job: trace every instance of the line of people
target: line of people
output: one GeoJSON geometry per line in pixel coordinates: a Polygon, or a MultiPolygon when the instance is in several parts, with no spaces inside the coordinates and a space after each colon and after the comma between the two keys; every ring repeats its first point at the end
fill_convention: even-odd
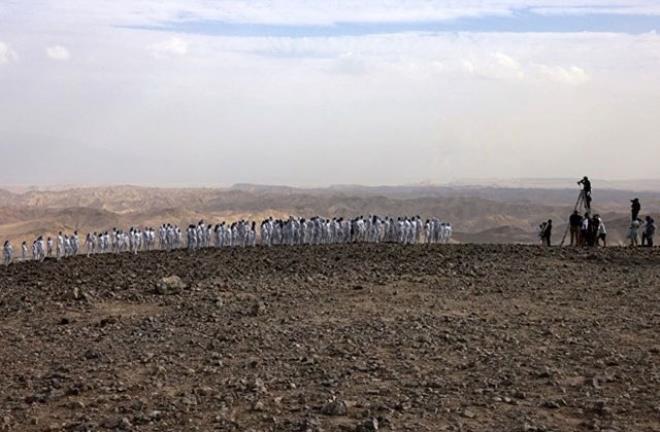
{"type": "MultiPolygon", "coordinates": [[[[176,224],[163,224],[159,229],[132,227],[126,231],[114,228],[108,231],[89,233],[84,237],[85,254],[130,252],[135,253],[156,249],[171,250],[186,247],[190,250],[212,247],[247,247],[259,244],[267,246],[284,245],[308,245],[350,243],[391,243],[412,244],[425,243],[432,244],[450,242],[453,232],[451,224],[432,218],[423,222],[419,216],[413,218],[401,217],[397,218],[372,216],[365,218],[361,216],[350,220],[339,218],[328,219],[319,217],[278,219],[268,218],[261,223],[257,232],[257,222],[243,220],[231,223],[207,224],[202,220],[187,227],[185,244],[181,230],[176,224]]],[[[74,231],[71,235],[60,232],[55,238],[39,236],[33,243],[31,252],[26,242],[21,243],[20,259],[42,261],[49,256],[59,259],[83,253],[78,232],[74,231]]],[[[11,242],[5,241],[3,248],[4,265],[8,265],[16,258],[11,242]]]]}
{"type": "Polygon", "coordinates": [[[258,243],[265,246],[284,245],[310,245],[365,242],[374,243],[399,243],[404,244],[427,243],[448,243],[453,233],[451,224],[442,222],[435,218],[422,222],[421,217],[409,218],[382,218],[377,216],[361,217],[349,220],[341,218],[328,219],[319,217],[278,219],[269,218],[262,221],[257,232],[256,221],[240,221],[230,224],[205,225],[202,220],[196,225],[189,225],[187,232],[187,244],[189,249],[193,249],[213,246],[217,247],[234,246],[253,246],[258,243]]]}

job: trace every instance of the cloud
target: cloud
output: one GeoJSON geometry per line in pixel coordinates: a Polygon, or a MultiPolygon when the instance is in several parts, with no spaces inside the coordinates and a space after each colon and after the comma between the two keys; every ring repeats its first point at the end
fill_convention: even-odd
{"type": "MultiPolygon", "coordinates": [[[[329,22],[346,18],[346,3],[340,1],[336,11],[312,1],[233,2],[184,2],[107,1],[81,2],[66,15],[60,8],[73,4],[70,0],[46,1],[51,9],[7,14],[0,37],[21,53],[43,53],[44,46],[63,44],[79,61],[62,62],[52,71],[45,55],[21,57],[21,63],[0,69],[0,130],[15,134],[3,159],[7,165],[24,166],[18,151],[39,150],[38,142],[58,143],[52,164],[68,165],[73,142],[89,143],[88,155],[103,147],[118,155],[133,154],[147,161],[150,155],[165,155],[172,162],[155,165],[134,164],[108,173],[107,181],[233,182],[286,183],[402,183],[427,178],[575,175],[595,153],[600,157],[592,168],[604,177],[634,175],[651,177],[657,174],[660,97],[660,38],[657,34],[585,33],[409,32],[384,34],[314,37],[231,37],[138,30],[120,24],[214,16],[224,8],[226,19],[303,22],[316,19],[310,10],[329,10],[329,22]],[[621,142],[630,142],[648,157],[639,161],[634,173],[617,159],[621,142]],[[46,138],[21,138],[26,132],[43,134],[46,138]],[[154,61],[152,57],[182,59],[187,61],[154,61]]],[[[390,1],[386,19],[421,16],[421,12],[396,9],[421,6],[423,2],[390,1]]],[[[90,181],[94,174],[71,172],[69,177],[49,176],[46,181],[90,181]]],[[[387,2],[355,2],[363,20],[369,5],[384,10],[387,2]]],[[[487,1],[502,9],[513,2],[487,1]]],[[[5,44],[3,57],[14,59],[5,44]]]]}
{"type": "Polygon", "coordinates": [[[531,61],[523,62],[501,52],[497,52],[491,55],[484,54],[474,55],[469,59],[462,59],[456,63],[456,68],[443,68],[440,72],[462,72],[469,76],[483,79],[513,81],[540,82],[549,82],[574,86],[586,84],[591,80],[591,76],[582,67],[543,64],[531,61]]]}
{"type": "Polygon", "coordinates": [[[660,6],[656,0],[463,0],[459,1],[437,0],[334,0],[256,0],[252,1],[230,0],[216,1],[200,0],[97,0],[88,3],[77,0],[41,0],[39,9],[24,6],[24,2],[0,2],[0,19],[4,18],[3,27],[20,17],[24,17],[32,22],[43,21],[56,28],[69,29],[72,24],[79,26],[162,26],[169,23],[194,22],[217,22],[243,24],[330,26],[340,23],[404,23],[449,21],[464,18],[478,18],[504,16],[515,16],[521,12],[542,15],[563,14],[586,15],[599,14],[660,16],[660,6]]]}
{"type": "Polygon", "coordinates": [[[472,75],[476,75],[477,71],[477,69],[472,61],[463,59],[461,62],[461,65],[463,69],[467,74],[472,75]]]}
{"type": "Polygon", "coordinates": [[[538,64],[534,66],[535,71],[539,77],[559,83],[576,86],[584,84],[590,81],[591,77],[585,70],[577,66],[564,67],[560,66],[551,66],[538,64]]]}
{"type": "Polygon", "coordinates": [[[463,0],[459,2],[443,0],[337,0],[333,1],[321,0],[304,0],[236,1],[210,2],[203,0],[182,0],[169,2],[167,7],[163,7],[160,0],[133,1],[134,5],[130,8],[135,16],[162,22],[168,21],[216,20],[236,23],[310,25],[333,25],[339,23],[381,23],[447,21],[462,18],[475,18],[493,16],[511,16],[521,11],[543,14],[555,13],[628,15],[633,14],[660,15],[660,6],[656,0],[463,0]],[[159,7],[153,6],[154,1],[159,7]]]}
{"type": "Polygon", "coordinates": [[[188,43],[184,40],[177,37],[173,37],[168,40],[150,45],[148,48],[154,57],[159,58],[175,56],[185,56],[188,52],[189,47],[188,43]]]}
{"type": "Polygon", "coordinates": [[[525,73],[522,66],[518,61],[507,55],[500,52],[496,52],[493,56],[500,67],[510,72],[512,76],[519,79],[523,79],[525,77],[525,73]]]}
{"type": "Polygon", "coordinates": [[[334,66],[336,72],[344,74],[361,74],[367,72],[367,66],[364,60],[350,52],[346,52],[339,55],[336,60],[334,66]]]}
{"type": "Polygon", "coordinates": [[[597,5],[593,7],[576,5],[572,6],[568,5],[564,6],[559,5],[552,7],[534,7],[528,10],[534,14],[545,15],[644,15],[653,16],[660,15],[660,5],[647,2],[640,2],[637,4],[622,4],[618,2],[614,2],[606,7],[597,5]]]}
{"type": "Polygon", "coordinates": [[[0,65],[9,63],[17,60],[17,55],[10,47],[7,43],[0,41],[0,65]]]}
{"type": "Polygon", "coordinates": [[[70,53],[68,49],[60,45],[49,47],[46,49],[46,53],[47,57],[53,60],[58,61],[66,61],[70,59],[70,53]]]}
{"type": "Polygon", "coordinates": [[[521,67],[518,61],[507,55],[500,52],[496,52],[493,56],[501,66],[515,70],[520,70],[521,67]]]}

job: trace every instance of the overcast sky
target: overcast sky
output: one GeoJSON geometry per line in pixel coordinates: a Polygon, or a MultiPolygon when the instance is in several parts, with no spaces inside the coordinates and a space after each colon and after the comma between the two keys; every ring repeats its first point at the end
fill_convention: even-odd
{"type": "Polygon", "coordinates": [[[660,35],[660,2],[656,0],[217,0],[1,0],[0,11],[0,184],[86,184],[133,183],[175,185],[225,185],[241,182],[301,185],[445,182],[460,178],[562,177],[590,176],[609,179],[658,178],[660,155],[660,35]]]}

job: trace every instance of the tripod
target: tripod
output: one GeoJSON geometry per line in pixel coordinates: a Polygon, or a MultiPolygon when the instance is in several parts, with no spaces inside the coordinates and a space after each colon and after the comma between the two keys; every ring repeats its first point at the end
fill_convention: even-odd
{"type": "MultiPolygon", "coordinates": [[[[587,197],[585,191],[581,190],[577,199],[574,209],[574,211],[578,211],[578,213],[582,213],[586,211],[591,212],[591,206],[587,202],[587,197]]],[[[560,246],[564,246],[566,238],[571,228],[571,224],[569,223],[565,231],[561,241],[560,246]]]]}

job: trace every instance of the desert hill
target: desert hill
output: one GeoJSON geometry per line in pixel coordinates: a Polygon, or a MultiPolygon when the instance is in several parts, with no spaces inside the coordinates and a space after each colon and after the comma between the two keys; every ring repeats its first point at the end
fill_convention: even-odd
{"type": "MultiPolygon", "coordinates": [[[[61,230],[68,231],[77,230],[82,233],[107,230],[113,227],[156,226],[168,222],[184,225],[202,219],[209,223],[246,218],[259,220],[269,216],[282,218],[291,215],[307,217],[315,215],[350,218],[362,215],[412,216],[419,215],[423,218],[437,217],[454,224],[456,240],[460,242],[495,243],[536,243],[536,227],[546,219],[555,220],[555,243],[559,242],[565,229],[564,223],[573,207],[578,193],[578,189],[509,188],[485,186],[410,186],[392,187],[333,186],[326,188],[302,188],[240,184],[227,188],[161,188],[134,186],[83,187],[59,189],[32,189],[19,192],[0,189],[0,239],[29,240],[40,234],[52,235],[61,230]]],[[[600,190],[594,190],[594,208],[605,218],[613,244],[622,243],[626,232],[629,199],[638,195],[644,206],[644,212],[660,212],[660,193],[627,191],[615,189],[600,190]]]]}

